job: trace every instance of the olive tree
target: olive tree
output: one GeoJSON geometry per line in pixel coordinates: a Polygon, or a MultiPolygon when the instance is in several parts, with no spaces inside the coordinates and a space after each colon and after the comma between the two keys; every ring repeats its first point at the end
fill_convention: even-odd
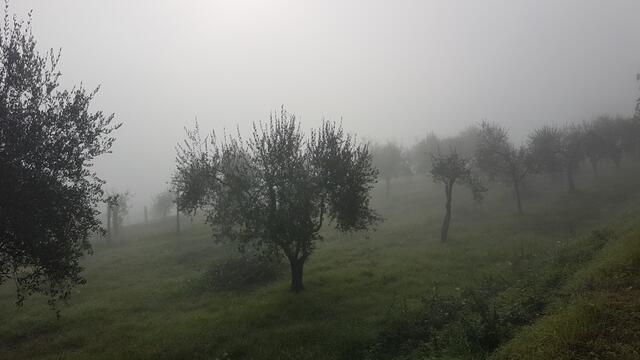
{"type": "Polygon", "coordinates": [[[399,177],[403,175],[407,175],[411,172],[409,162],[401,147],[392,142],[388,142],[384,145],[374,147],[373,156],[373,160],[374,166],[379,170],[379,177],[383,179],[385,183],[385,192],[387,198],[390,193],[391,182],[393,178],[399,177]]]}
{"type": "Polygon", "coordinates": [[[607,115],[602,115],[588,125],[588,136],[585,142],[586,154],[593,167],[595,164],[594,172],[597,172],[597,159],[608,160],[614,163],[617,169],[619,168],[624,154],[626,133],[628,130],[628,125],[629,120],[621,117],[613,118],[607,115]],[[597,157],[594,159],[594,154],[597,157]]]}
{"type": "Polygon", "coordinates": [[[166,218],[171,210],[175,205],[175,194],[172,192],[167,190],[157,194],[154,198],[152,208],[153,213],[156,218],[166,218]]]}
{"type": "Polygon", "coordinates": [[[540,169],[551,172],[560,170],[564,172],[566,177],[568,190],[570,192],[575,192],[576,188],[574,178],[574,174],[586,156],[584,149],[585,141],[584,128],[575,125],[571,125],[562,129],[546,126],[536,130],[530,137],[530,146],[533,160],[540,169]]]}
{"type": "Polygon", "coordinates": [[[60,73],[57,69],[60,53],[52,50],[43,55],[37,51],[37,43],[31,31],[30,18],[25,22],[17,19],[11,20],[6,8],[0,31],[0,284],[11,278],[16,286],[17,304],[21,305],[26,295],[40,293],[49,297],[49,303],[53,306],[58,299],[66,299],[74,286],[86,282],[81,276],[80,258],[91,249],[88,238],[91,234],[102,231],[98,208],[103,198],[102,181],[91,168],[95,158],[109,151],[115,138],[110,135],[119,125],[112,124],[113,116],[89,110],[97,91],[87,91],[81,87],[65,90],[61,89],[59,83],[60,73]]]}
{"type": "Polygon", "coordinates": [[[489,175],[490,180],[497,179],[512,186],[514,190],[517,206],[518,215],[523,215],[521,196],[521,190],[522,184],[525,178],[533,169],[533,164],[530,158],[528,148],[524,146],[517,147],[509,141],[508,134],[505,128],[495,124],[484,121],[481,124],[478,139],[476,153],[476,159],[478,168],[489,175]]]}
{"type": "Polygon", "coordinates": [[[430,158],[430,154],[435,153],[440,145],[440,139],[433,132],[429,132],[426,136],[411,147],[408,154],[408,158],[412,167],[412,171],[417,174],[428,174],[431,168],[430,158]]]}
{"type": "Polygon", "coordinates": [[[365,230],[380,219],[370,205],[370,192],[376,181],[377,171],[372,165],[372,157],[367,145],[359,145],[337,125],[331,122],[325,122],[308,136],[304,135],[295,116],[288,113],[283,107],[278,114],[273,114],[267,123],[254,123],[253,135],[246,140],[239,136],[226,136],[220,142],[214,133],[202,139],[198,128],[187,131],[187,139],[177,147],[177,169],[174,179],[179,195],[179,207],[181,211],[192,212],[199,208],[204,209],[215,239],[238,242],[242,251],[250,244],[259,250],[283,255],[288,259],[291,271],[291,290],[297,292],[303,290],[303,266],[313,252],[316,242],[322,239],[320,229],[328,222],[341,231],[365,230]]]}
{"type": "Polygon", "coordinates": [[[566,175],[569,192],[576,192],[574,177],[575,172],[586,157],[585,148],[585,133],[582,127],[575,125],[571,125],[564,128],[561,132],[560,152],[558,153],[566,175]]]}
{"type": "Polygon", "coordinates": [[[472,159],[460,156],[455,150],[446,155],[439,152],[431,155],[431,164],[432,162],[431,174],[434,182],[445,184],[445,215],[441,229],[441,241],[445,243],[448,239],[448,233],[452,213],[451,209],[453,193],[453,189],[456,184],[467,186],[472,192],[475,201],[479,202],[483,200],[483,195],[487,190],[482,184],[479,179],[472,171],[472,159]]]}
{"type": "Polygon", "coordinates": [[[120,235],[123,224],[130,210],[130,202],[131,194],[128,192],[114,192],[107,195],[105,201],[107,208],[107,225],[108,239],[111,239],[112,235],[116,236],[120,235]]]}
{"type": "Polygon", "coordinates": [[[542,172],[548,173],[552,175],[559,174],[562,170],[562,165],[559,156],[561,144],[561,132],[557,127],[549,126],[544,126],[535,130],[528,138],[531,155],[537,169],[542,172]]]}

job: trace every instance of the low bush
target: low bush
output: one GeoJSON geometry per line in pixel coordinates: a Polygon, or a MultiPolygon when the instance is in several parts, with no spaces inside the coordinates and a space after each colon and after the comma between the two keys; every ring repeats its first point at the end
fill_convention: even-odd
{"type": "Polygon", "coordinates": [[[238,290],[270,283],[280,278],[283,273],[284,267],[283,263],[278,258],[255,255],[249,255],[241,257],[228,259],[222,262],[213,263],[204,273],[204,282],[207,288],[214,290],[238,290]]]}
{"type": "Polygon", "coordinates": [[[431,294],[422,299],[422,305],[411,311],[405,308],[389,320],[385,330],[380,333],[376,341],[368,350],[366,359],[416,359],[447,358],[484,359],[512,337],[521,326],[530,324],[544,315],[551,294],[555,294],[555,298],[559,299],[566,295],[560,290],[567,280],[581,265],[590,260],[605,244],[617,236],[612,231],[606,229],[593,232],[589,235],[563,245],[550,259],[535,259],[529,266],[535,268],[519,273],[519,277],[509,282],[501,277],[485,276],[476,286],[446,295],[440,294],[435,286],[431,294]]]}

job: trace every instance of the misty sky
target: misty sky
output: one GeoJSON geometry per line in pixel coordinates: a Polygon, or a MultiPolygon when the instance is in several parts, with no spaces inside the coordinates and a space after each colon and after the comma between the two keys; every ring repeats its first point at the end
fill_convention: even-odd
{"type": "Polygon", "coordinates": [[[251,122],[268,118],[268,113],[282,104],[301,117],[305,127],[316,126],[323,117],[337,120],[343,116],[343,127],[364,137],[410,144],[429,130],[446,136],[484,118],[506,125],[519,140],[538,124],[587,120],[601,113],[630,114],[640,92],[634,75],[640,71],[640,0],[611,1],[560,0],[514,1],[372,1],[232,0],[220,1],[12,0],[10,10],[24,16],[29,8],[34,10],[34,32],[41,49],[62,47],[63,84],[68,87],[81,82],[88,88],[102,85],[94,108],[116,114],[117,121],[122,122],[112,154],[101,159],[97,166],[109,189],[131,190],[138,208],[164,187],[174,167],[175,143],[183,137],[183,127],[192,125],[196,116],[203,129],[249,129],[251,122]]]}

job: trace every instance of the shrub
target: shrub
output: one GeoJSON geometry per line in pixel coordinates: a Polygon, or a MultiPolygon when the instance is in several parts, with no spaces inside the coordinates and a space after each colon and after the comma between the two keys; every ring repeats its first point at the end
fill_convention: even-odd
{"type": "Polygon", "coordinates": [[[208,268],[204,275],[204,281],[207,288],[215,290],[238,290],[270,283],[280,278],[283,272],[283,264],[280,259],[256,255],[249,255],[241,257],[228,259],[222,262],[214,263],[208,268]]]}
{"type": "Polygon", "coordinates": [[[581,264],[591,260],[608,242],[616,237],[615,233],[607,229],[593,231],[590,235],[564,243],[550,259],[537,259],[532,270],[520,273],[517,279],[509,281],[498,276],[486,276],[478,281],[477,285],[449,295],[441,295],[435,286],[432,293],[423,298],[421,306],[413,311],[403,310],[400,315],[390,319],[374,343],[369,347],[366,359],[425,358],[485,358],[510,339],[518,328],[531,323],[544,314],[551,297],[560,299],[567,296],[561,291],[568,278],[578,270],[581,264]]]}

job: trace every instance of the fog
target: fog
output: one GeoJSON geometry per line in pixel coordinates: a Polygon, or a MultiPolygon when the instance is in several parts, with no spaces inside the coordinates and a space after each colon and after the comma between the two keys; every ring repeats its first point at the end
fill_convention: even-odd
{"type": "Polygon", "coordinates": [[[11,10],[21,15],[33,8],[33,30],[41,48],[62,48],[61,68],[65,87],[82,82],[87,88],[102,86],[94,107],[114,115],[122,125],[111,154],[101,158],[96,169],[107,182],[106,189],[129,190],[135,195],[131,219],[140,218],[140,205],[149,203],[153,195],[164,189],[174,168],[175,145],[183,136],[183,127],[192,125],[196,116],[203,129],[250,129],[251,122],[267,119],[269,112],[283,104],[309,127],[317,125],[323,117],[342,120],[347,130],[369,139],[392,140],[409,145],[429,131],[448,136],[483,118],[505,125],[516,139],[523,139],[529,131],[540,124],[574,122],[590,119],[602,113],[631,114],[638,92],[635,74],[640,72],[640,2],[634,1],[372,1],[277,1],[243,0],[213,1],[79,1],[13,0],[11,10]]]}

